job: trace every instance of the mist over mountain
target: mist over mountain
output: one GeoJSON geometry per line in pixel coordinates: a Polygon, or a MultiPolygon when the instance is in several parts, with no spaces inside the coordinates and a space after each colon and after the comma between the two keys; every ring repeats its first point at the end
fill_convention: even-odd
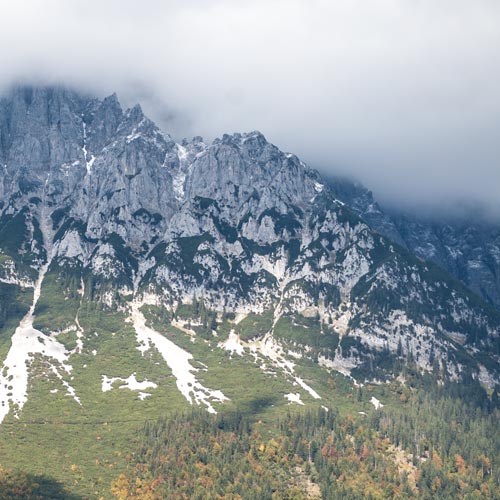
{"type": "Polygon", "coordinates": [[[82,1],[68,2],[57,0],[42,3],[32,0],[0,5],[0,60],[2,64],[1,89],[16,83],[61,84],[103,97],[116,91],[127,107],[139,101],[149,115],[180,143],[183,137],[204,136],[209,142],[225,133],[258,129],[285,151],[291,151],[322,172],[358,177],[386,205],[442,208],[457,202],[479,204],[498,218],[500,175],[499,131],[500,95],[496,82],[500,76],[499,3],[488,0],[476,1],[375,1],[368,4],[343,0],[306,2],[284,0],[248,2],[238,1],[149,1],[147,7],[131,1],[108,0],[94,10],[82,1]]]}

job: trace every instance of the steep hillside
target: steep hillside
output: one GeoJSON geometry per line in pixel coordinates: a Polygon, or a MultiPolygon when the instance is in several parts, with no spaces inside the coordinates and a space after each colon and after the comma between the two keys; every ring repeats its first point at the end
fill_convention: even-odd
{"type": "Polygon", "coordinates": [[[359,183],[340,177],[332,177],[327,180],[330,187],[338,198],[344,202],[376,231],[409,250],[420,258],[432,261],[450,273],[471,290],[496,308],[500,310],[500,224],[480,214],[459,215],[437,214],[424,216],[413,213],[403,213],[394,209],[388,210],[381,207],[374,198],[373,194],[359,183]]]}
{"type": "MultiPolygon", "coordinates": [[[[413,364],[443,380],[477,380],[490,389],[498,382],[500,314],[436,265],[421,259],[371,228],[328,187],[319,174],[290,153],[283,153],[259,132],[227,135],[206,145],[200,137],[178,144],[144,115],[139,106],[123,111],[115,95],[101,101],[59,88],[21,88],[0,102],[0,311],[0,353],[3,365],[0,377],[0,433],[5,444],[0,456],[22,465],[29,454],[34,468],[78,459],[78,450],[83,448],[90,476],[98,477],[116,442],[125,443],[146,417],[152,418],[196,404],[212,413],[236,410],[248,416],[278,415],[290,406],[328,407],[338,405],[355,412],[366,408],[367,400],[352,407],[353,385],[404,377],[404,367],[413,364]],[[21,425],[28,425],[31,438],[47,443],[55,431],[61,444],[47,455],[34,453],[32,440],[15,441],[21,425]],[[61,434],[70,425],[78,432],[61,434]]],[[[374,388],[372,404],[378,406],[379,390],[374,388]]],[[[73,473],[61,466],[64,477],[73,473]]]]}

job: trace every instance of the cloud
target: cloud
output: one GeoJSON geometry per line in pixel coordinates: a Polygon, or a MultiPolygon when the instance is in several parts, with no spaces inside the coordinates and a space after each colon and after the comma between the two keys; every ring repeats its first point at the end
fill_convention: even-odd
{"type": "Polygon", "coordinates": [[[358,177],[386,202],[436,206],[462,199],[484,203],[500,212],[500,3],[495,0],[317,0],[186,0],[180,1],[84,0],[25,0],[21,2],[2,2],[0,9],[0,87],[4,89],[15,82],[64,83],[102,96],[116,90],[126,105],[140,100],[146,111],[176,138],[201,134],[210,139],[226,132],[258,129],[281,148],[298,154],[302,159],[320,170],[358,177]]]}

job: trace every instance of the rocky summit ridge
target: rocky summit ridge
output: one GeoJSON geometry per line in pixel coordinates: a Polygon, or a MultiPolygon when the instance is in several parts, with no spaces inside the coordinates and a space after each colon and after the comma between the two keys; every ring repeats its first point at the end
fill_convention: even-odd
{"type": "MultiPolygon", "coordinates": [[[[489,387],[498,382],[500,313],[441,268],[375,231],[314,171],[293,154],[282,152],[259,132],[225,135],[208,145],[199,137],[178,144],[146,117],[139,106],[123,111],[115,94],[100,101],[63,88],[22,88],[0,101],[0,334],[5,347],[2,394],[4,413],[23,404],[26,393],[13,395],[12,378],[28,379],[35,354],[49,358],[59,377],[67,383],[71,360],[96,346],[87,339],[92,334],[79,324],[79,313],[91,303],[107,314],[123,314],[134,323],[142,347],[155,346],[160,353],[169,350],[146,324],[140,308],[148,303],[164,311],[164,321],[192,333],[200,332],[236,352],[258,352],[292,377],[291,359],[304,358],[328,371],[336,370],[360,382],[399,375],[401,366],[410,361],[427,370],[454,379],[473,376],[489,387]],[[16,356],[9,355],[26,332],[32,344],[16,356]],[[60,333],[75,336],[72,347],[58,340],[60,333]],[[20,359],[28,368],[19,372],[13,367],[20,359]],[[230,325],[228,332],[219,330],[224,321],[230,325]]],[[[180,392],[212,409],[226,399],[223,388],[188,389],[177,380],[180,392]]],[[[304,380],[295,376],[294,381],[311,395],[320,397],[304,380]]],[[[186,364],[175,369],[189,371],[186,364]]]]}
{"type": "Polygon", "coordinates": [[[392,207],[387,208],[378,203],[373,194],[358,182],[338,176],[334,176],[327,179],[328,184],[336,196],[351,208],[376,231],[409,250],[420,258],[434,262],[447,271],[494,307],[500,310],[500,224],[495,219],[486,216],[477,209],[462,214],[444,213],[437,211],[433,214],[424,214],[413,213],[392,207]]]}

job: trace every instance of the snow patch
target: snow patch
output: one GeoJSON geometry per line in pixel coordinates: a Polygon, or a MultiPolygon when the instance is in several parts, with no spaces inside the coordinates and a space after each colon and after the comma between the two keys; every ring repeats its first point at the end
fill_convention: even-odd
{"type": "Polygon", "coordinates": [[[240,337],[232,329],[228,338],[225,342],[218,343],[218,346],[227,351],[231,353],[235,353],[242,356],[244,352],[244,348],[240,341],[240,337]]]}
{"type": "Polygon", "coordinates": [[[59,372],[55,366],[51,365],[51,368],[53,372],[60,381],[67,391],[67,395],[71,396],[81,407],[82,405],[81,401],[80,399],[76,394],[75,390],[68,382],[64,380],[62,376],[59,372]]]}
{"type": "Polygon", "coordinates": [[[84,160],[86,165],[87,175],[91,175],[92,171],[92,167],[94,163],[95,159],[95,155],[91,155],[90,160],[86,159],[88,158],[88,152],[86,146],[87,135],[86,132],[86,124],[83,120],[82,122],[83,128],[83,142],[82,151],[84,156],[84,160]]]}
{"type": "Polygon", "coordinates": [[[176,379],[178,389],[190,404],[196,403],[205,405],[209,413],[217,413],[213,407],[212,402],[221,403],[229,399],[219,390],[214,390],[204,387],[196,378],[194,374],[198,370],[192,366],[190,362],[193,358],[190,353],[182,349],[174,343],[156,331],[146,326],[146,321],[144,316],[140,310],[142,303],[134,302],[132,306],[131,319],[136,332],[137,338],[139,345],[138,349],[144,354],[152,346],[156,348],[172,371],[172,373],[176,379]]]}
{"type": "Polygon", "coordinates": [[[174,192],[175,198],[179,201],[183,199],[185,194],[184,185],[186,177],[186,173],[179,171],[172,179],[172,187],[174,192]]]}
{"type": "Polygon", "coordinates": [[[297,384],[298,384],[315,399],[321,399],[320,395],[313,389],[308,385],[299,377],[295,377],[295,380],[297,384]]]}
{"type": "MultiPolygon", "coordinates": [[[[124,383],[117,388],[120,389],[128,389],[134,391],[143,391],[150,388],[157,388],[157,384],[146,379],[142,382],[139,382],[136,378],[135,372],[125,379],[118,377],[114,377],[110,378],[105,375],[102,375],[102,392],[107,392],[113,389],[113,384],[119,381],[124,383]]],[[[150,395],[149,393],[140,392],[139,396],[141,400],[150,395]]]]}
{"type": "Polygon", "coordinates": [[[314,182],[314,188],[316,192],[321,193],[323,191],[324,187],[324,185],[318,182],[314,182]]]}
{"type": "Polygon", "coordinates": [[[301,405],[305,405],[304,404],[301,399],[299,393],[290,393],[283,396],[287,399],[288,399],[289,403],[289,404],[294,403],[301,405]]]}
{"type": "Polygon", "coordinates": [[[255,340],[249,343],[250,350],[254,352],[255,356],[258,353],[272,361],[274,365],[281,369],[293,379],[293,383],[298,385],[307,392],[315,399],[321,399],[321,396],[301,378],[295,375],[294,370],[295,364],[291,361],[285,358],[285,354],[282,348],[272,335],[268,333],[261,339],[255,340]]]}

